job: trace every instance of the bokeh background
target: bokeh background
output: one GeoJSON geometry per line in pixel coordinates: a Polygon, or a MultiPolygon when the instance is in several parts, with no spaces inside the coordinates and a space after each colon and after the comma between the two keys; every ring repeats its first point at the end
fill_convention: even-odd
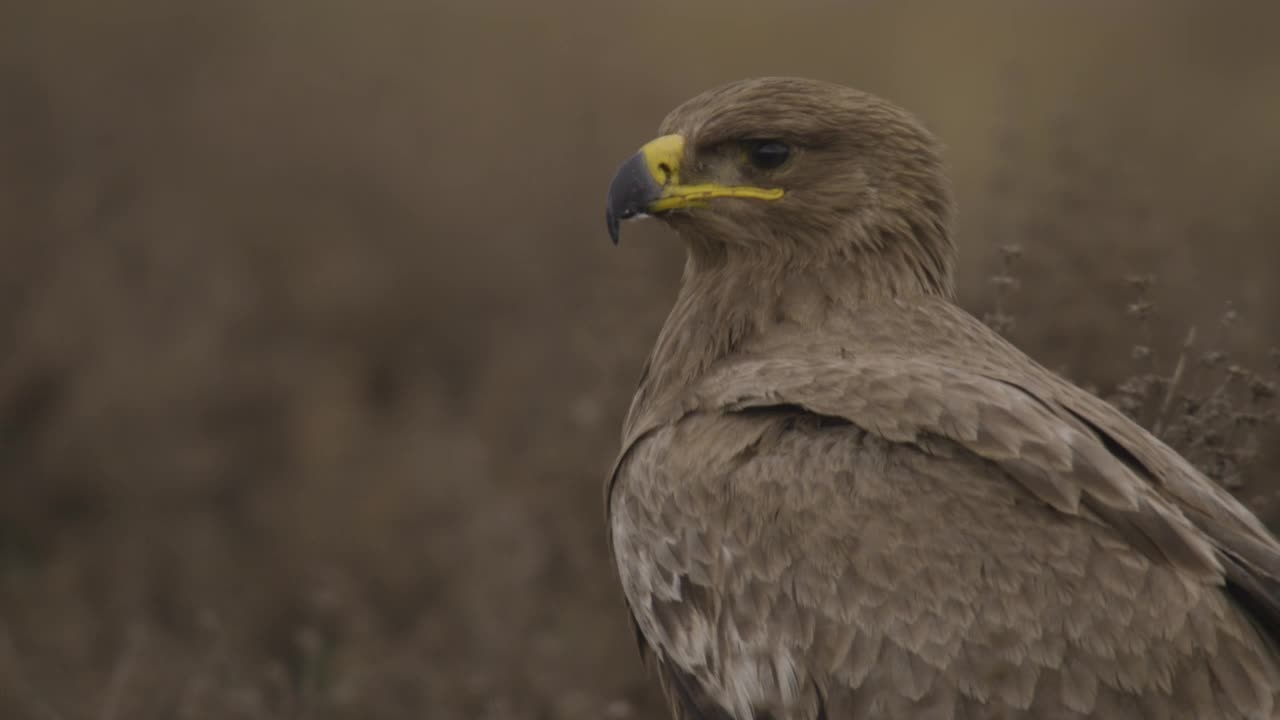
{"type": "MultiPolygon", "coordinates": [[[[911,108],[944,139],[959,200],[962,304],[979,314],[999,306],[1018,321],[1009,334],[1042,361],[1105,393],[1134,372],[1133,344],[1147,344],[1167,372],[1189,327],[1199,327],[1198,344],[1265,371],[1280,336],[1280,49],[1276,3],[954,3],[485,1],[44,0],[0,7],[0,718],[405,718],[568,719],[661,717],[636,653],[605,549],[601,488],[633,384],[678,283],[682,249],[656,224],[631,226],[618,250],[603,233],[603,194],[612,173],[678,102],[717,83],[765,73],[814,76],[862,87],[911,108]],[[1149,319],[1132,314],[1133,273],[1154,274],[1149,319]],[[1002,282],[1005,245],[1020,244],[1016,287],[1002,282]]],[[[1241,490],[1249,500],[1277,483],[1273,438],[1241,490]]]]}

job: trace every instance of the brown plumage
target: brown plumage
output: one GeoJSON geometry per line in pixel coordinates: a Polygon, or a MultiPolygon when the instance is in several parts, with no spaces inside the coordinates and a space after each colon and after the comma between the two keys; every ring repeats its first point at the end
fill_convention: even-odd
{"type": "Polygon", "coordinates": [[[905,112],[871,95],[814,81],[772,78],[733,83],[686,102],[663,121],[664,138],[624,167],[610,194],[610,223],[641,213],[657,214],[676,229],[689,250],[682,288],[647,364],[623,432],[622,450],[607,489],[609,538],[640,640],[658,670],[677,719],[800,720],[870,718],[1279,718],[1280,546],[1253,515],[1173,451],[1108,405],[1037,364],[952,303],[951,205],[933,137],[905,112]]]}

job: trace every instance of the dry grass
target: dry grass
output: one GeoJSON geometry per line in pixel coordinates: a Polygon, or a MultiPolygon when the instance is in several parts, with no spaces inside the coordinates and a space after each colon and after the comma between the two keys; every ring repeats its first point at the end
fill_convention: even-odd
{"type": "MultiPolygon", "coordinates": [[[[1195,326],[1189,327],[1181,344],[1170,352],[1171,362],[1163,362],[1152,344],[1154,318],[1157,308],[1149,296],[1156,278],[1150,275],[1131,275],[1126,279],[1135,296],[1124,312],[1134,320],[1134,336],[1139,339],[1131,346],[1132,372],[1102,393],[1107,400],[1179,452],[1209,477],[1236,493],[1247,494],[1248,504],[1261,515],[1270,516],[1280,495],[1280,490],[1269,478],[1275,467],[1267,464],[1262,447],[1273,447],[1280,434],[1280,404],[1277,400],[1280,379],[1280,348],[1267,352],[1267,365],[1260,370],[1234,362],[1230,351],[1209,348],[1230,346],[1228,337],[1218,337],[1219,344],[1205,344],[1195,326]]],[[[1020,246],[1011,243],[1000,247],[1001,266],[990,278],[993,308],[982,316],[987,325],[1009,337],[1017,328],[1015,291],[1022,285],[1016,269],[1023,252],[1020,246]]],[[[1229,304],[1216,325],[1223,336],[1239,323],[1239,315],[1229,304]]]]}
{"type": "Polygon", "coordinates": [[[822,76],[883,93],[917,110],[947,141],[962,207],[963,305],[1017,319],[1012,338],[1050,365],[1113,396],[1249,499],[1273,495],[1280,461],[1267,419],[1267,380],[1267,352],[1280,336],[1275,170],[1261,160],[1280,153],[1272,18],[1169,3],[1158,13],[1107,8],[1106,34],[1089,8],[976,5],[756,8],[718,2],[623,11],[593,3],[513,4],[168,2],[59,0],[0,10],[0,339],[0,717],[81,720],[140,718],[614,718],[654,716],[654,690],[641,674],[603,544],[600,485],[637,372],[678,281],[679,249],[657,228],[638,228],[619,252],[607,247],[600,218],[603,189],[617,162],[652,132],[665,109],[710,84],[769,71],[822,76]],[[1160,309],[1131,318],[1134,271],[1158,276],[1139,301],[1160,309]],[[1227,300],[1236,312],[1230,328],[1218,327],[1227,300]],[[1201,328],[1194,346],[1182,349],[1189,326],[1201,328]]]}

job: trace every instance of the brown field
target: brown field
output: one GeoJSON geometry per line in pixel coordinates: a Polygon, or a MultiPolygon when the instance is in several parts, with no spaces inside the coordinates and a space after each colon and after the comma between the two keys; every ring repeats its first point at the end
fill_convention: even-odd
{"type": "MultiPolygon", "coordinates": [[[[614,169],[680,100],[721,81],[762,74],[806,74],[862,87],[910,107],[944,138],[961,208],[962,304],[980,314],[996,308],[1004,244],[1019,243],[1018,284],[998,300],[1018,320],[1011,337],[1047,364],[1109,394],[1149,365],[1131,356],[1134,343],[1153,347],[1156,371],[1169,373],[1188,327],[1199,328],[1187,389],[1212,387],[1231,362],[1274,375],[1280,332],[1280,46],[1273,37],[1280,6],[1191,3],[684,3],[317,1],[46,0],[0,8],[0,717],[8,719],[269,718],[593,719],[662,717],[636,654],[604,545],[601,487],[633,383],[678,282],[681,248],[656,224],[631,227],[621,248],[610,248],[603,226],[603,194],[614,169]],[[1154,274],[1149,319],[1130,313],[1133,273],[1154,274]],[[1212,348],[1229,354],[1215,369],[1199,361],[1212,348]]],[[[1240,491],[1270,519],[1280,463],[1278,434],[1228,430],[1225,454],[1248,461],[1240,491]]]]}

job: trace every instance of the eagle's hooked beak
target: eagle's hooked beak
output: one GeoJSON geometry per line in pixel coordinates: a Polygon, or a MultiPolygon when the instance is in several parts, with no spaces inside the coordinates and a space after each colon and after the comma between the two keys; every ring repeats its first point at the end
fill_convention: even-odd
{"type": "Polygon", "coordinates": [[[773,201],[783,196],[783,189],[769,189],[746,186],[729,186],[712,183],[682,185],[680,177],[681,163],[685,150],[685,138],[679,135],[666,135],[653,140],[642,147],[639,152],[622,164],[610,185],[607,198],[606,219],[609,234],[614,244],[618,244],[621,221],[671,210],[704,206],[708,200],[716,198],[749,198],[773,201]]]}

